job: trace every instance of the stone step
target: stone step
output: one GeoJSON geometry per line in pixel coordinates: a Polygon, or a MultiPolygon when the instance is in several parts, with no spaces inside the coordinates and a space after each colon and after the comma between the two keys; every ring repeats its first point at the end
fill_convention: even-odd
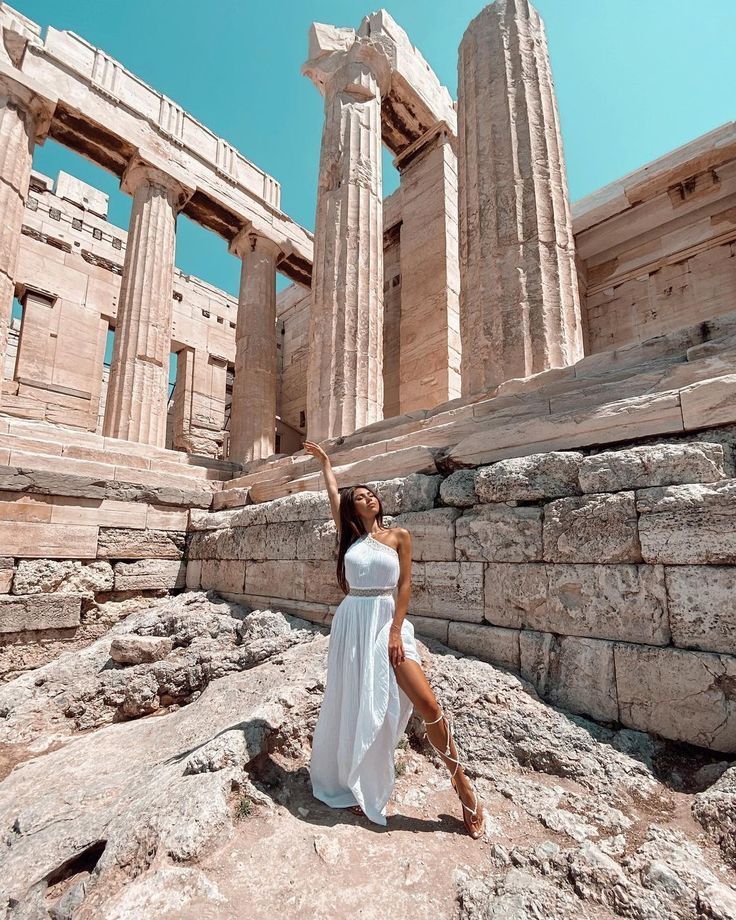
{"type": "MultiPolygon", "coordinates": [[[[0,450],[0,467],[82,477],[95,481],[127,483],[156,488],[174,488],[187,491],[198,489],[208,492],[216,491],[221,488],[221,481],[207,478],[201,474],[192,476],[191,469],[172,464],[169,469],[161,469],[161,464],[154,464],[155,469],[143,469],[130,466],[85,459],[64,454],[60,455],[43,453],[18,449],[13,446],[9,449],[0,450]]],[[[0,445],[7,443],[7,439],[0,439],[0,445]]]]}
{"type": "Polygon", "coordinates": [[[196,457],[185,453],[102,436],[97,434],[26,419],[18,419],[5,415],[0,415],[0,448],[28,450],[38,453],[57,455],[120,466],[164,472],[170,471],[176,475],[197,478],[219,480],[231,478],[241,467],[237,464],[206,457],[196,457]]]}

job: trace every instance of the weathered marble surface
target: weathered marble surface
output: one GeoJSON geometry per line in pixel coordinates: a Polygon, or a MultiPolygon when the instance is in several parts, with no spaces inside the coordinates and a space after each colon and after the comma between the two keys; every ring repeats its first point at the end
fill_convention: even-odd
{"type": "Polygon", "coordinates": [[[552,451],[502,461],[476,470],[475,489],[478,499],[484,502],[531,501],[579,494],[578,472],[584,456],[577,452],[552,451]]]}
{"type": "Polygon", "coordinates": [[[500,0],[484,8],[469,25],[460,44],[458,71],[458,109],[461,302],[461,332],[463,343],[463,393],[467,395],[486,391],[510,378],[522,377],[551,368],[572,364],[584,354],[571,216],[559,120],[543,22],[535,8],[521,0],[500,0]]]}
{"type": "Polygon", "coordinates": [[[640,490],[637,494],[637,509],[639,516],[639,531],[644,561],[684,564],[688,563],[717,565],[736,563],[736,480],[731,479],[711,484],[692,484],[640,490]]]}
{"type": "Polygon", "coordinates": [[[727,477],[727,465],[722,444],[699,443],[646,445],[619,450],[604,451],[585,458],[580,465],[579,480],[583,492],[613,492],[651,487],[695,483],[713,482],[727,477]]]}

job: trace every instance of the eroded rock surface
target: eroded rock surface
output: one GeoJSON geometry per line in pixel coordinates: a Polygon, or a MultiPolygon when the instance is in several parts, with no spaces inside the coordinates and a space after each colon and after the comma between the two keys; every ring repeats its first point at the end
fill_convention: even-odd
{"type": "Polygon", "coordinates": [[[192,593],[148,602],[87,649],[68,654],[0,688],[0,903],[10,918],[239,918],[245,903],[252,918],[344,915],[488,918],[735,918],[734,768],[702,750],[677,748],[636,731],[604,727],[543,703],[527,682],[477,659],[460,657],[439,644],[421,648],[430,681],[444,708],[454,716],[458,745],[487,811],[486,837],[475,843],[465,834],[447,772],[425,744],[422,721],[414,718],[396,753],[397,780],[385,829],[312,799],[307,769],[311,738],[324,691],[328,644],[325,630],[276,611],[247,611],[211,595],[192,593]],[[153,644],[164,658],[132,664],[115,663],[110,647],[146,648],[153,644]]]}

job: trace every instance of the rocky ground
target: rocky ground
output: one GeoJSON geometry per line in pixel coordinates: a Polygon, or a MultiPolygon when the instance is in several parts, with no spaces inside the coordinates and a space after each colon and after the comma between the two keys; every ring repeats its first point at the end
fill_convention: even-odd
{"type": "Polygon", "coordinates": [[[519,678],[478,660],[459,657],[438,644],[423,650],[431,684],[456,721],[457,740],[488,812],[486,838],[475,843],[464,833],[459,805],[444,768],[427,748],[418,719],[396,752],[397,781],[385,829],[345,811],[332,810],[311,798],[308,777],[309,740],[318,714],[325,680],[327,635],[305,621],[267,610],[248,613],[211,595],[196,593],[148,602],[98,641],[0,687],[0,903],[11,920],[273,917],[446,917],[530,920],[565,918],[710,918],[736,918],[736,767],[698,749],[671,746],[631,730],[612,730],[548,706],[519,678]]]}

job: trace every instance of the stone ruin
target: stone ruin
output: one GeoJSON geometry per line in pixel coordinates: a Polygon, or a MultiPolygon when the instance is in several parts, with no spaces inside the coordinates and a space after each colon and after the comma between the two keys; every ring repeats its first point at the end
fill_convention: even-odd
{"type": "Polygon", "coordinates": [[[571,712],[731,754],[736,753],[736,361],[736,123],[726,124],[570,206],[558,115],[543,22],[526,1],[497,0],[470,23],[460,46],[457,104],[397,23],[384,10],[367,16],[357,29],[314,24],[303,71],[325,98],[314,237],[280,209],[280,184],[173,102],[76,34],[42,27],[0,2],[0,368],[0,669],[8,678],[93,642],[144,598],[183,590],[209,590],[246,607],[267,606],[326,625],[341,597],[334,578],[335,534],[316,461],[299,448],[305,435],[325,445],[340,483],[373,482],[393,522],[411,528],[415,547],[411,615],[418,633],[523,675],[545,699],[571,712]],[[180,212],[223,238],[243,268],[236,299],[175,268],[175,227],[180,212]],[[54,181],[32,170],[34,148],[50,137],[115,174],[133,203],[128,230],[109,223],[106,195],[63,173],[54,181]],[[382,144],[394,154],[400,188],[384,200],[381,177],[382,144]],[[169,395],[169,358],[176,353],[177,382],[169,395]],[[114,345],[108,374],[104,354],[113,329],[114,345]],[[277,271],[294,283],[277,294],[277,271]],[[20,320],[11,318],[14,298],[23,306],[20,320]]]}

